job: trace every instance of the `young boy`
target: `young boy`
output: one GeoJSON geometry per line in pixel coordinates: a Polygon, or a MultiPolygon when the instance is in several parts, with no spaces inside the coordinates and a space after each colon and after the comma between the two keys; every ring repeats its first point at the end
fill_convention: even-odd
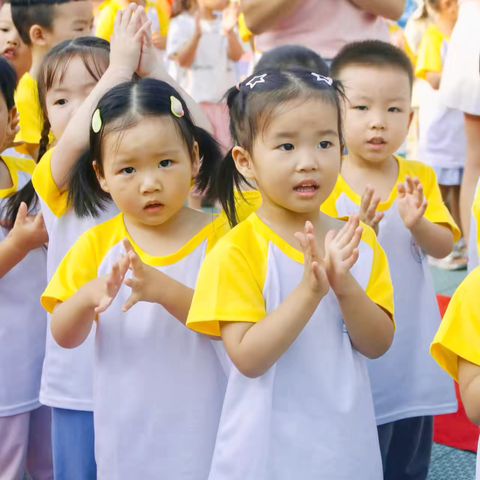
{"type": "Polygon", "coordinates": [[[91,34],[93,22],[93,7],[90,0],[11,0],[12,18],[21,38],[26,45],[30,47],[32,55],[32,64],[28,73],[23,76],[19,83],[16,94],[16,103],[20,118],[20,132],[16,140],[26,142],[21,151],[36,160],[43,126],[41,112],[38,99],[37,87],[35,76],[44,55],[54,46],[65,40],[91,34]]]}
{"type": "Polygon", "coordinates": [[[324,205],[325,212],[336,217],[360,211],[360,219],[374,228],[389,261],[394,290],[397,329],[392,347],[381,359],[368,362],[384,469],[384,479],[426,479],[430,461],[434,415],[455,412],[457,407],[453,383],[429,356],[429,346],[441,321],[426,256],[441,258],[449,254],[460,233],[443,201],[433,170],[420,162],[404,160],[394,155],[405,139],[412,118],[411,103],[413,72],[411,62],[404,53],[392,45],[377,40],[349,44],[341,51],[332,64],[332,75],[344,82],[346,97],[345,138],[349,154],[342,160],[341,171],[334,192],[324,205]]]}

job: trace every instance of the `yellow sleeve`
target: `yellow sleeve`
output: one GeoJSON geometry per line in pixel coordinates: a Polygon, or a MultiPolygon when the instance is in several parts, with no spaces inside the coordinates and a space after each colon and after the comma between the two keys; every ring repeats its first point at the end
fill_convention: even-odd
{"type": "Polygon", "coordinates": [[[107,3],[99,12],[96,23],[96,28],[95,35],[100,38],[110,41],[110,39],[113,33],[115,17],[116,17],[117,10],[107,3]]]}
{"type": "Polygon", "coordinates": [[[476,267],[467,277],[454,294],[430,349],[431,354],[440,366],[445,370],[458,382],[458,358],[460,357],[472,363],[480,366],[480,304],[478,300],[478,293],[480,289],[480,267],[476,267]]]}
{"type": "Polygon", "coordinates": [[[253,33],[250,31],[246,25],[244,15],[242,12],[239,16],[238,21],[238,31],[239,35],[243,42],[247,42],[253,37],[253,33]]]}
{"type": "MultiPolygon", "coordinates": [[[[472,207],[472,214],[475,220],[477,248],[478,254],[478,258],[480,258],[480,186],[477,185],[475,196],[472,207]]],[[[473,226],[470,227],[473,228],[473,226]]]]}
{"type": "Polygon", "coordinates": [[[340,175],[338,175],[337,181],[333,191],[323,204],[321,205],[320,210],[327,215],[332,216],[330,217],[338,218],[338,214],[336,206],[337,201],[342,192],[341,185],[340,175]]]}
{"type": "Polygon", "coordinates": [[[393,286],[389,270],[387,257],[383,249],[376,238],[375,232],[371,228],[362,223],[363,229],[362,240],[366,241],[371,247],[373,251],[373,255],[371,271],[369,282],[365,290],[370,299],[384,310],[389,313],[393,321],[394,319],[394,305],[393,286]]]}
{"type": "MultiPolygon", "coordinates": [[[[15,101],[17,109],[19,113],[19,121],[20,131],[14,141],[23,141],[28,144],[39,145],[43,126],[42,121],[42,114],[38,97],[37,85],[34,79],[27,73],[20,79],[15,96],[15,101]]],[[[21,147],[17,150],[28,155],[28,151],[21,147]]]]}
{"type": "Polygon", "coordinates": [[[82,235],[72,247],[62,261],[47,287],[41,298],[41,305],[51,314],[57,302],[63,302],[73,295],[84,285],[97,277],[98,265],[95,244],[95,238],[90,229],[82,235]]]}
{"type": "Polygon", "coordinates": [[[37,165],[32,177],[32,181],[35,189],[40,198],[44,201],[54,215],[59,218],[64,215],[68,208],[68,191],[66,190],[62,192],[59,190],[53,179],[51,172],[51,157],[54,149],[50,149],[45,154],[37,165]]]}
{"type": "Polygon", "coordinates": [[[438,185],[435,173],[432,168],[431,168],[423,164],[423,168],[417,175],[424,188],[424,193],[425,197],[428,201],[428,206],[425,214],[425,218],[433,223],[444,225],[452,231],[455,243],[461,236],[461,233],[443,200],[440,189],[438,185]]]}
{"type": "Polygon", "coordinates": [[[265,302],[262,294],[266,273],[266,266],[267,246],[263,249],[256,248],[255,242],[248,248],[241,248],[235,241],[235,228],[225,237],[216,246],[206,257],[200,270],[191,307],[187,321],[187,326],[195,331],[210,335],[221,336],[220,326],[219,322],[243,322],[256,323],[266,316],[265,302]]]}
{"type": "Polygon", "coordinates": [[[433,30],[429,29],[426,32],[421,42],[418,53],[415,74],[418,77],[426,81],[426,72],[442,72],[442,60],[441,53],[442,37],[439,35],[435,35],[433,30]]]}

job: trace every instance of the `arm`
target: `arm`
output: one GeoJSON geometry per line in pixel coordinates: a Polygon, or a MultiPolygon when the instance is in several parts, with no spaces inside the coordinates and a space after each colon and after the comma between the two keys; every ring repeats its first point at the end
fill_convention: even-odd
{"type": "Polygon", "coordinates": [[[350,0],[360,8],[372,14],[396,21],[401,17],[405,9],[405,0],[350,0]]]}
{"type": "Polygon", "coordinates": [[[440,87],[442,72],[438,72],[428,71],[430,72],[426,72],[426,79],[433,89],[438,90],[440,87]]]}
{"type": "Polygon", "coordinates": [[[241,11],[244,13],[246,26],[253,34],[258,35],[268,30],[277,24],[279,20],[287,17],[296,10],[303,0],[240,0],[241,11]]]}
{"type": "Polygon", "coordinates": [[[423,216],[416,225],[410,230],[417,244],[426,254],[438,259],[446,257],[453,250],[454,238],[452,231],[446,226],[439,224],[432,223],[423,216]]]}
{"type": "Polygon", "coordinates": [[[239,61],[243,55],[243,49],[240,43],[234,30],[230,30],[227,35],[228,43],[227,50],[228,58],[233,61],[239,61]]]}
{"type": "Polygon", "coordinates": [[[471,363],[460,357],[458,359],[458,380],[461,397],[463,403],[468,417],[473,423],[480,426],[480,366],[471,363]]]}

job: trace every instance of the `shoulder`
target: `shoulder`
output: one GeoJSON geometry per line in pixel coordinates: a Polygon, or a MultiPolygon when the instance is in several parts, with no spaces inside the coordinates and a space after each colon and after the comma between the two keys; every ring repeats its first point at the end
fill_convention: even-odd
{"type": "Polygon", "coordinates": [[[430,181],[434,178],[436,178],[434,170],[428,165],[420,161],[414,160],[407,160],[400,157],[396,157],[405,175],[408,175],[412,177],[418,177],[421,182],[426,181],[430,181]]]}
{"type": "Polygon", "coordinates": [[[181,13],[175,17],[170,20],[170,28],[180,28],[184,27],[193,26],[194,24],[194,20],[193,16],[187,13],[181,13]]]}
{"type": "Polygon", "coordinates": [[[2,159],[10,170],[14,170],[18,172],[25,172],[31,176],[35,169],[35,165],[36,165],[34,161],[30,159],[16,157],[2,156],[2,159]]]}

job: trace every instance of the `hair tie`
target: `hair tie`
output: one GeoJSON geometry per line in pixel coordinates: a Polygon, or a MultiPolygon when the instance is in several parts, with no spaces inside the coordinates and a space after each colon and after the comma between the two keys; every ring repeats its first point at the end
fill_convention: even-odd
{"type": "Polygon", "coordinates": [[[102,121],[100,111],[101,110],[97,108],[94,113],[92,119],[92,124],[91,122],[92,129],[95,134],[99,133],[102,127],[102,121]]]}
{"type": "Polygon", "coordinates": [[[170,98],[171,102],[171,110],[173,115],[178,118],[182,118],[184,116],[184,112],[182,104],[179,99],[178,100],[175,96],[171,96],[170,98]]]}
{"type": "Polygon", "coordinates": [[[333,82],[332,78],[328,77],[326,77],[317,73],[312,72],[311,75],[312,75],[316,78],[318,82],[322,82],[326,83],[330,86],[334,85],[333,84],[333,82]]]}
{"type": "Polygon", "coordinates": [[[250,81],[246,83],[246,86],[249,86],[251,90],[252,89],[258,84],[261,83],[266,83],[265,80],[267,74],[261,74],[263,75],[258,75],[249,80],[250,81]]]}

